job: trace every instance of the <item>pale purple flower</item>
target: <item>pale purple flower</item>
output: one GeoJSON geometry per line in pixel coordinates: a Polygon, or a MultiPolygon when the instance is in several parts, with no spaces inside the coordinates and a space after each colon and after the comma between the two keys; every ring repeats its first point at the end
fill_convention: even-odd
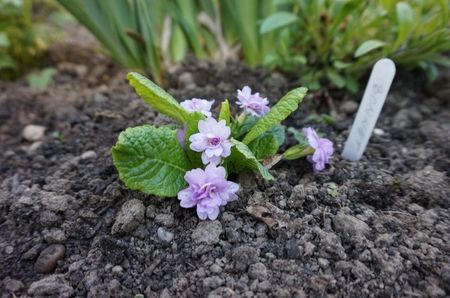
{"type": "Polygon", "coordinates": [[[329,163],[329,159],[333,153],[333,143],[329,140],[325,138],[320,138],[316,132],[313,128],[309,127],[310,128],[303,128],[303,132],[307,139],[310,146],[315,150],[313,155],[308,157],[308,161],[313,162],[313,167],[315,171],[320,171],[325,168],[325,164],[329,163]]]}
{"type": "Polygon", "coordinates": [[[210,163],[204,170],[200,169],[193,169],[185,174],[184,179],[188,182],[189,186],[178,193],[178,197],[181,207],[186,208],[197,207],[197,214],[200,219],[204,220],[207,218],[214,220],[218,217],[219,211],[219,207],[225,205],[229,202],[237,199],[236,193],[239,189],[239,185],[233,182],[226,180],[226,171],[224,167],[217,167],[210,163]]]}
{"type": "Polygon", "coordinates": [[[180,103],[181,106],[189,112],[199,112],[203,113],[206,117],[211,117],[211,113],[210,111],[212,106],[214,102],[214,100],[210,101],[202,99],[194,98],[190,99],[192,100],[186,100],[180,103]]]}
{"type": "Polygon", "coordinates": [[[199,132],[190,136],[189,141],[191,142],[190,147],[193,151],[202,152],[201,158],[203,163],[205,164],[211,163],[216,165],[220,163],[221,157],[226,157],[230,155],[232,143],[228,139],[231,132],[230,128],[226,126],[225,119],[218,122],[213,118],[208,118],[205,120],[200,120],[198,123],[198,128],[199,132]]]}
{"type": "Polygon", "coordinates": [[[244,109],[245,112],[250,114],[256,117],[262,117],[271,109],[267,106],[270,102],[266,98],[262,98],[259,93],[251,94],[251,88],[247,86],[243,86],[242,90],[237,90],[237,96],[238,100],[237,103],[240,107],[244,109]]]}

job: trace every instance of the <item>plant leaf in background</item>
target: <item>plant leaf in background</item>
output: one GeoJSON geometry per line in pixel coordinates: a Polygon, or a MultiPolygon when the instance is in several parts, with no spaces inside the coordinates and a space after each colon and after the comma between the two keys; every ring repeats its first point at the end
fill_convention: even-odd
{"type": "Polygon", "coordinates": [[[362,56],[372,51],[380,48],[385,46],[386,44],[385,42],[378,40],[369,40],[367,41],[366,41],[359,46],[355,52],[354,57],[357,58],[362,56]]]}
{"type": "Polygon", "coordinates": [[[51,84],[53,80],[53,76],[56,72],[57,71],[53,68],[46,68],[37,72],[28,74],[26,78],[29,86],[40,90],[44,90],[51,84]]]}
{"type": "Polygon", "coordinates": [[[120,178],[128,188],[141,191],[145,193],[163,197],[174,197],[186,184],[184,177],[185,173],[189,168],[189,162],[183,150],[177,140],[176,131],[166,127],[157,128],[150,125],[146,125],[132,128],[129,128],[120,134],[118,141],[112,149],[112,155],[114,163],[119,173],[120,178]]]}
{"type": "Polygon", "coordinates": [[[298,16],[295,15],[289,12],[278,12],[271,15],[265,19],[261,25],[260,32],[262,34],[264,34],[273,31],[277,29],[283,28],[297,21],[298,21],[298,16]]]}
{"type": "Polygon", "coordinates": [[[127,75],[130,85],[133,86],[137,93],[146,103],[159,112],[169,117],[182,123],[184,123],[187,121],[189,113],[169,94],[157,85],[148,79],[144,76],[134,72],[132,72],[127,75]]]}
{"type": "Polygon", "coordinates": [[[307,92],[307,88],[301,87],[290,91],[283,97],[278,101],[276,105],[272,107],[270,111],[263,117],[258,120],[258,121],[247,134],[242,141],[244,144],[248,144],[254,140],[263,133],[268,130],[275,125],[279,124],[285,119],[293,112],[297,110],[299,105],[303,100],[307,92]]]}

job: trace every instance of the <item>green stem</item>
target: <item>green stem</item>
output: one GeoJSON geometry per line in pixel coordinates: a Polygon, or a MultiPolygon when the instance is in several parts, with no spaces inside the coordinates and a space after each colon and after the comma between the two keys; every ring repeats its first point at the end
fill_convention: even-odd
{"type": "Polygon", "coordinates": [[[283,157],[284,159],[288,160],[292,160],[302,158],[312,154],[315,152],[315,149],[307,145],[302,145],[298,144],[289,148],[284,152],[283,157]]]}

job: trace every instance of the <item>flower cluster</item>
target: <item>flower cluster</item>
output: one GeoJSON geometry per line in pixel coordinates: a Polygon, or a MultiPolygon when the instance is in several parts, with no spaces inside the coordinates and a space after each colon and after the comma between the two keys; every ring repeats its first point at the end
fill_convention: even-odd
{"type": "MultiPolygon", "coordinates": [[[[211,109],[214,102],[202,99],[192,98],[194,99],[182,101],[181,106],[190,112],[200,112],[208,118],[198,121],[198,133],[192,134],[189,138],[189,149],[201,153],[202,163],[207,166],[204,170],[199,168],[189,171],[185,174],[184,178],[188,184],[187,188],[180,191],[178,197],[181,207],[188,208],[196,206],[198,217],[203,220],[208,219],[213,220],[217,218],[221,207],[237,199],[236,193],[239,189],[239,185],[226,179],[227,174],[225,168],[220,165],[222,158],[230,157],[232,144],[230,140],[231,130],[223,119],[218,121],[212,117],[211,109]]],[[[313,164],[314,171],[322,171],[333,153],[333,143],[327,139],[319,137],[313,128],[303,128],[303,132],[308,142],[310,150],[304,152],[314,152],[306,158],[313,164]]],[[[245,86],[241,90],[237,90],[237,103],[243,110],[242,116],[249,115],[256,117],[262,117],[270,111],[267,98],[262,97],[257,93],[252,94],[251,87],[245,86]]],[[[186,128],[178,130],[177,138],[184,149],[186,128]]]]}
{"type": "MultiPolygon", "coordinates": [[[[228,202],[237,199],[236,191],[240,188],[238,184],[226,180],[226,171],[224,167],[218,166],[223,158],[230,156],[232,144],[229,139],[231,134],[231,129],[226,124],[224,120],[218,121],[212,117],[211,110],[214,100],[210,101],[202,99],[192,98],[194,99],[182,101],[180,105],[189,112],[200,112],[208,118],[198,121],[198,133],[194,134],[189,137],[189,148],[194,151],[201,153],[201,160],[206,166],[205,170],[199,169],[195,169],[186,173],[185,178],[189,185],[187,188],[179,192],[178,197],[181,206],[185,208],[190,208],[196,206],[198,215],[200,219],[204,219],[208,218],[212,220],[216,219],[219,213],[219,207],[224,205],[228,202]]],[[[267,98],[263,98],[257,93],[252,94],[250,87],[246,86],[241,90],[237,90],[237,103],[243,110],[243,114],[249,114],[256,117],[262,117],[270,110],[267,98]]],[[[185,140],[186,128],[178,130],[177,136],[179,141],[183,148],[185,148],[185,140]]]]}

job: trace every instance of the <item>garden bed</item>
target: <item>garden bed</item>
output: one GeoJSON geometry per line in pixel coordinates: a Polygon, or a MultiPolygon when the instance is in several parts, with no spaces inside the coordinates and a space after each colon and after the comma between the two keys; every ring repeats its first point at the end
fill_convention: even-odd
{"type": "MultiPolygon", "coordinates": [[[[58,71],[53,87],[41,92],[27,88],[23,82],[0,84],[0,282],[1,297],[22,296],[53,296],[128,297],[138,294],[166,297],[178,296],[195,297],[245,297],[364,296],[381,296],[442,297],[450,294],[450,180],[450,109],[441,86],[427,90],[420,75],[403,73],[398,75],[364,156],[360,162],[348,162],[339,157],[356,111],[356,102],[361,97],[337,92],[310,94],[300,109],[284,124],[298,128],[309,124],[319,129],[335,143],[336,152],[330,165],[324,172],[314,173],[307,161],[282,162],[270,170],[278,180],[268,183],[251,174],[240,177],[239,200],[224,207],[217,221],[199,221],[194,209],[182,209],[177,199],[161,199],[126,189],[120,182],[111,159],[110,149],[123,129],[145,123],[166,124],[169,120],[153,111],[140,100],[125,80],[126,73],[103,58],[90,53],[84,58],[55,58],[58,71]],[[21,132],[28,123],[46,126],[45,138],[35,142],[25,141],[21,132]],[[307,119],[308,112],[330,113],[330,108],[336,119],[334,124],[317,123],[307,119]],[[262,208],[270,208],[262,220],[255,215],[262,208]]],[[[222,66],[190,60],[169,77],[167,91],[179,100],[195,97],[235,101],[236,90],[247,84],[273,101],[295,86],[290,79],[279,74],[249,69],[235,62],[222,66]]]]}

